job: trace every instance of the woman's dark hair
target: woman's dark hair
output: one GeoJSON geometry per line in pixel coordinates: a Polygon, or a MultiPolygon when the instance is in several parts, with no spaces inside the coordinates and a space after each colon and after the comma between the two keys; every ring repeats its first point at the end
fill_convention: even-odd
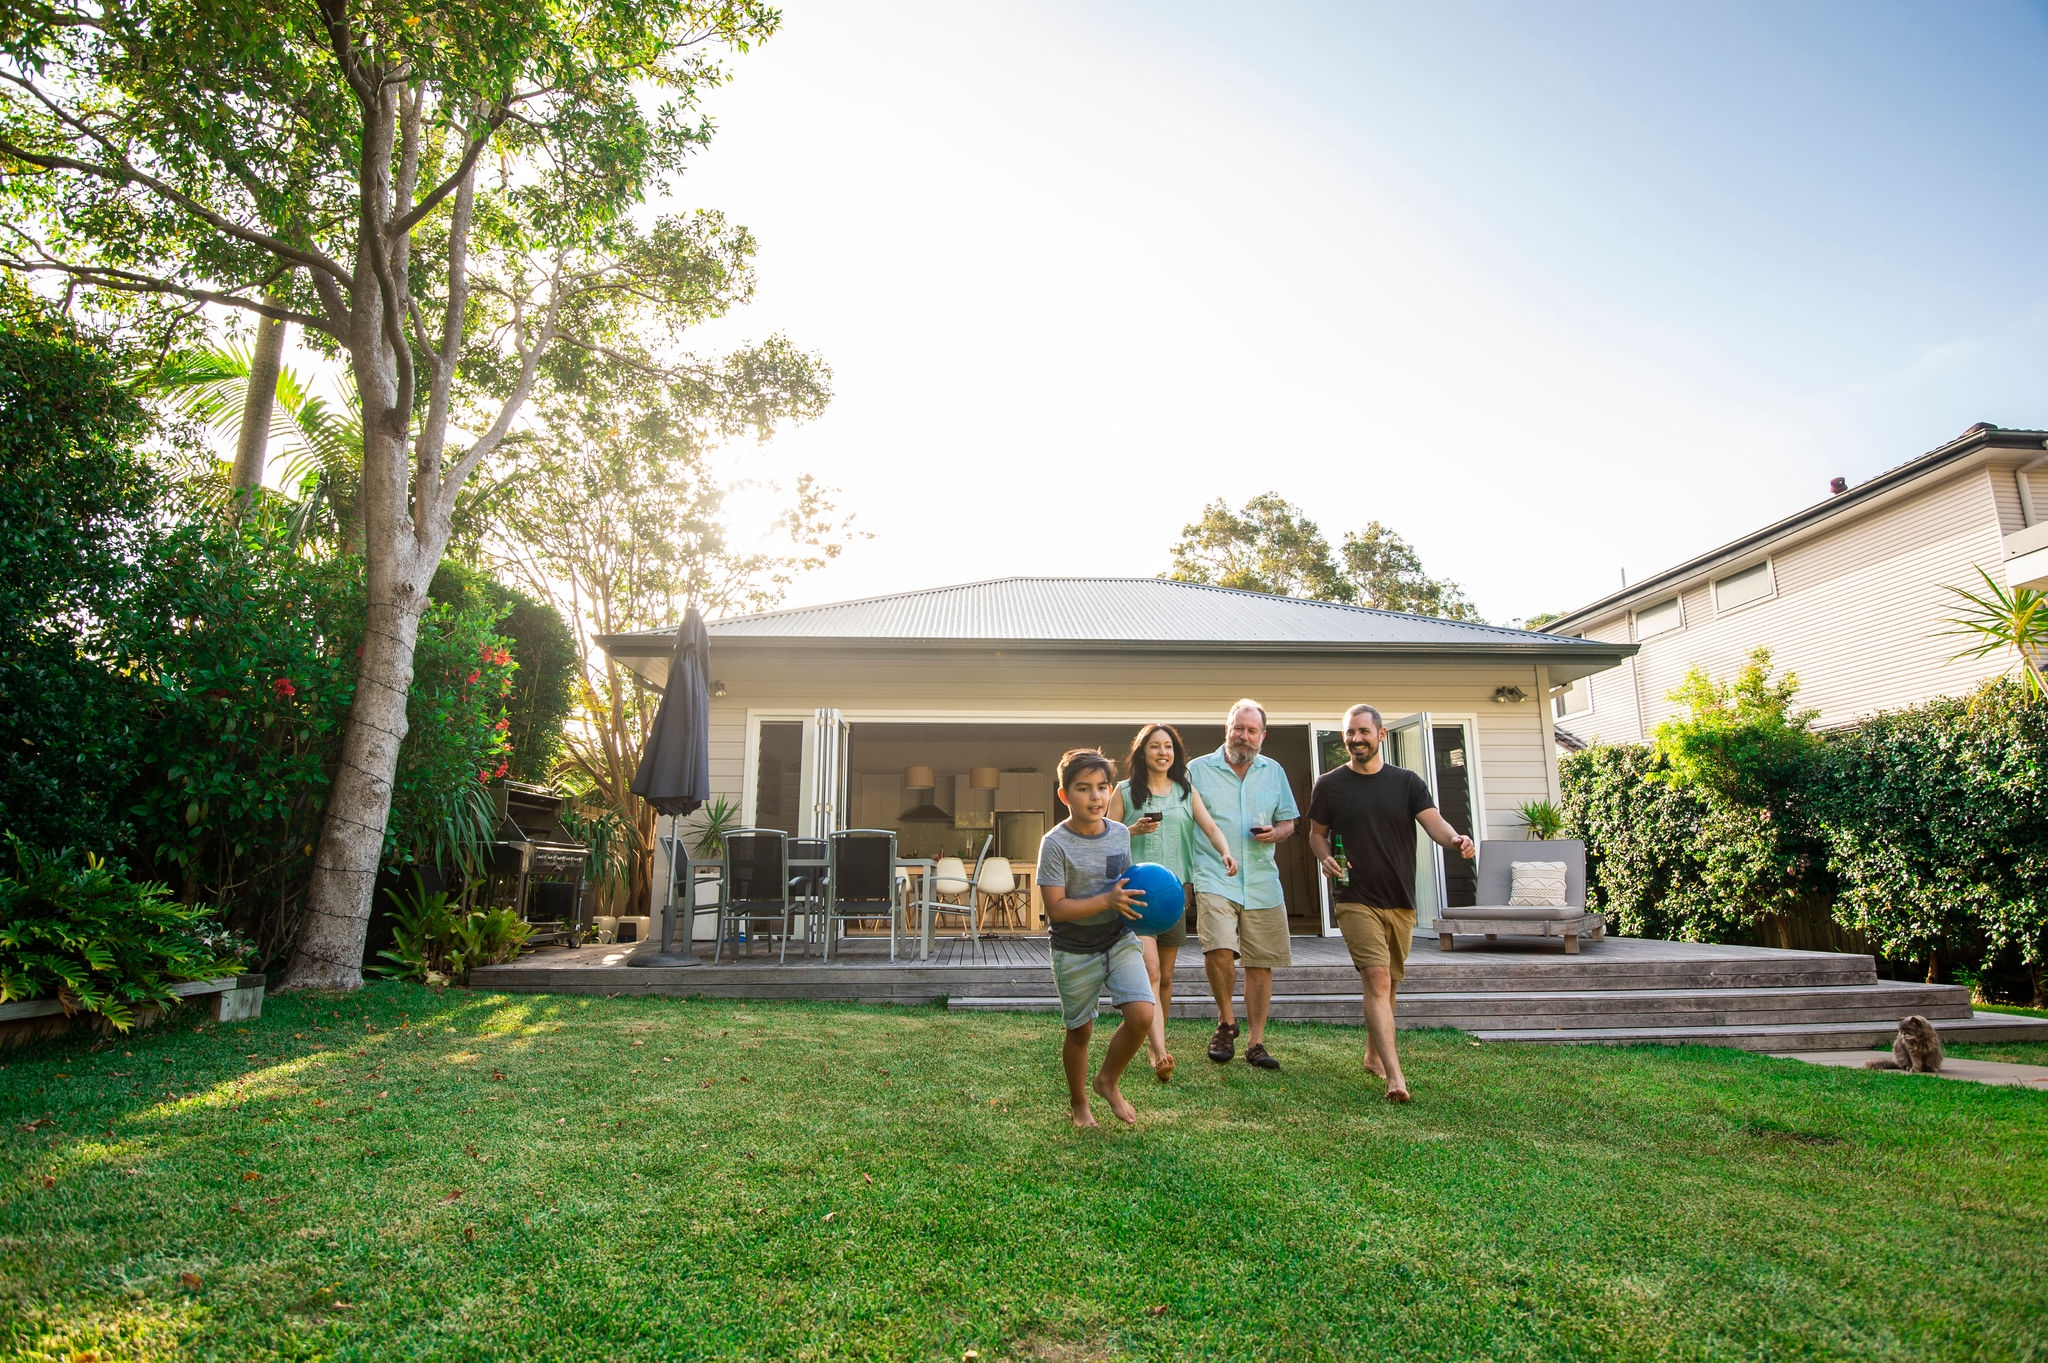
{"type": "Polygon", "coordinates": [[[1175,755],[1166,775],[1186,794],[1192,794],[1188,773],[1184,741],[1172,725],[1161,723],[1152,723],[1141,728],[1132,744],[1126,762],[1131,791],[1132,811],[1140,809],[1155,796],[1150,787],[1149,767],[1145,757],[1145,748],[1153,734],[1163,732],[1169,735],[1175,755]]]}

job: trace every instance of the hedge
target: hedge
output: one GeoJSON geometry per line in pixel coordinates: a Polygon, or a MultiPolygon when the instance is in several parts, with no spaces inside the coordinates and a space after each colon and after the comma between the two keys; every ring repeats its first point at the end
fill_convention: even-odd
{"type": "Polygon", "coordinates": [[[2019,684],[2004,680],[1965,698],[1944,698],[1825,734],[1811,734],[1807,715],[1751,713],[1748,721],[1805,738],[1751,746],[1771,756],[1770,779],[1721,779],[1684,759],[1686,737],[1726,728],[1733,686],[1720,689],[1718,720],[1703,727],[1697,697],[1694,718],[1664,727],[1653,745],[1599,745],[1560,760],[1567,833],[1589,844],[1589,904],[1614,916],[1622,933],[1697,941],[1756,941],[1758,926],[1784,914],[1823,914],[1891,961],[1981,968],[2003,955],[2023,963],[2039,1001],[2048,933],[2048,707],[2028,700],[2019,684]]]}

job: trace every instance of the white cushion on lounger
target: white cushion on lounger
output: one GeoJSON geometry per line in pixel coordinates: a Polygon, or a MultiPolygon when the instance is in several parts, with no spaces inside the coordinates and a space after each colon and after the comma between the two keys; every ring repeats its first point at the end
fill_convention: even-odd
{"type": "Polygon", "coordinates": [[[1511,865],[1511,887],[1508,906],[1562,907],[1566,904],[1567,866],[1563,861],[1513,861],[1511,865]]]}

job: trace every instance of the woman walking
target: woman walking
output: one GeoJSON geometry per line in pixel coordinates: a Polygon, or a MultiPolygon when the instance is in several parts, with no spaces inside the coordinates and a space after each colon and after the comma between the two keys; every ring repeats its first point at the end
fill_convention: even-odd
{"type": "MultiPolygon", "coordinates": [[[[1139,730],[1126,760],[1127,779],[1119,783],[1109,802],[1108,816],[1130,826],[1132,862],[1153,862],[1172,870],[1184,887],[1189,907],[1194,903],[1192,841],[1198,830],[1223,857],[1226,874],[1235,875],[1237,867],[1221,832],[1187,777],[1185,748],[1177,731],[1170,725],[1155,722],[1139,730]]],[[[1176,1064],[1166,1045],[1165,1021],[1171,1002],[1172,977],[1178,950],[1189,940],[1185,916],[1170,931],[1140,939],[1157,1006],[1146,1043],[1158,1082],[1167,1083],[1176,1064]]]]}

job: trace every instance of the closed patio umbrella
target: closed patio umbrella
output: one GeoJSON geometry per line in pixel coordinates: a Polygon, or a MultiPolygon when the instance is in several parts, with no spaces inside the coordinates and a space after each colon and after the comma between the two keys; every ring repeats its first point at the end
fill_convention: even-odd
{"type": "MultiPolygon", "coordinates": [[[[679,628],[662,700],[630,788],[660,814],[671,817],[671,833],[679,850],[681,840],[674,821],[695,812],[709,796],[708,735],[708,635],[699,611],[691,606],[679,628]]],[[[665,910],[659,951],[636,950],[628,964],[643,966],[703,964],[690,949],[694,886],[686,886],[684,901],[684,939],[679,950],[672,949],[673,913],[665,910]]],[[[676,867],[670,865],[668,910],[673,910],[676,867]]]]}

